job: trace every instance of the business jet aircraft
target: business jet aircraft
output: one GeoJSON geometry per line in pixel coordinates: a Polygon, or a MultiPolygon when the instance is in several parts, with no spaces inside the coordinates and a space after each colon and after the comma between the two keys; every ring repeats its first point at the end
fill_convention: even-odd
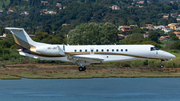
{"type": "Polygon", "coordinates": [[[6,29],[10,30],[18,47],[19,54],[25,56],[31,57],[34,58],[38,58],[42,60],[58,60],[63,61],[77,63],[79,66],[80,64],[79,71],[83,71],[87,69],[86,68],[85,66],[90,64],[93,63],[100,63],[118,61],[125,61],[141,59],[161,59],[161,67],[163,67],[162,61],[165,60],[173,60],[171,59],[176,57],[174,55],[159,49],[156,47],[152,45],[54,45],[36,42],[31,39],[28,35],[23,28],[19,28],[7,27],[4,29],[6,29]]]}

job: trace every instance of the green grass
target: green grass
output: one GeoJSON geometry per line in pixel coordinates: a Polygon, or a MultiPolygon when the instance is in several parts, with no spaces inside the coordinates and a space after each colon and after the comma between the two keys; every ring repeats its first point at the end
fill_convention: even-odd
{"type": "Polygon", "coordinates": [[[77,70],[72,69],[72,70],[65,69],[59,68],[38,68],[31,69],[27,67],[28,68],[12,69],[14,68],[8,69],[1,69],[0,74],[0,79],[19,79],[23,78],[36,79],[76,79],[93,78],[107,78],[111,77],[116,78],[130,78],[149,77],[180,77],[180,73],[178,73],[177,69],[171,69],[165,68],[167,69],[155,68],[145,68],[141,69],[128,67],[123,69],[116,67],[111,66],[113,67],[111,68],[117,68],[112,70],[107,68],[106,66],[99,66],[101,67],[96,66],[91,67],[87,67],[90,69],[84,72],[80,72],[77,70]]]}

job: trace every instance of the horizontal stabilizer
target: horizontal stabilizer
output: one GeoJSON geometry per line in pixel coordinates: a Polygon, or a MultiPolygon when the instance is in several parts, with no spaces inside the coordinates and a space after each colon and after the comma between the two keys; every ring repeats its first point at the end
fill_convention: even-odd
{"type": "Polygon", "coordinates": [[[9,27],[5,27],[5,29],[7,29],[11,31],[12,30],[25,30],[23,28],[19,28],[9,27]]]}

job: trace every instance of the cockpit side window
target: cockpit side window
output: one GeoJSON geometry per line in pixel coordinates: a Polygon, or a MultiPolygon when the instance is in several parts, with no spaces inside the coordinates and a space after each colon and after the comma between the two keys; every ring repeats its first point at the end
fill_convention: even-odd
{"type": "Polygon", "coordinates": [[[151,46],[150,51],[159,50],[157,47],[152,47],[151,46]]]}
{"type": "Polygon", "coordinates": [[[150,51],[153,51],[155,49],[152,47],[151,46],[150,51]]]}
{"type": "Polygon", "coordinates": [[[160,50],[156,47],[153,47],[157,50],[160,50]]]}

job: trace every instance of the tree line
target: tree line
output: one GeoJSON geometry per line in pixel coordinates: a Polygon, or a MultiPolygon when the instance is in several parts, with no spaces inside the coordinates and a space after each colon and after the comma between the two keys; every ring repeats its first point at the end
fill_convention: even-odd
{"type": "Polygon", "coordinates": [[[6,2],[10,0],[3,1],[5,3],[5,7],[3,7],[4,11],[3,13],[0,13],[0,24],[4,26],[19,27],[32,29],[36,29],[40,31],[44,31],[43,30],[42,28],[47,26],[48,25],[52,26],[50,30],[46,29],[49,35],[50,33],[55,31],[57,32],[66,33],[66,35],[68,31],[64,30],[63,26],[61,25],[65,23],[70,25],[68,29],[73,29],[78,25],[82,23],[94,22],[103,23],[108,22],[112,23],[116,25],[128,25],[137,24],[140,28],[140,26],[144,26],[145,24],[162,25],[167,25],[168,23],[177,22],[176,18],[169,16],[168,20],[162,18],[163,14],[178,13],[180,13],[179,7],[179,3],[175,1],[172,5],[170,2],[159,2],[155,0],[153,0],[149,3],[140,8],[141,7],[135,6],[138,5],[136,0],[134,3],[133,0],[78,0],[47,0],[49,4],[45,5],[40,1],[42,0],[28,0],[30,1],[22,0],[11,0],[9,4],[6,2]],[[44,9],[52,10],[58,13],[54,14],[56,15],[44,14],[40,15],[40,13],[44,9]],[[112,10],[110,7],[114,5],[120,6],[120,10],[112,10]],[[65,8],[60,10],[57,6],[56,8],[56,3],[61,3],[62,7],[66,7],[65,8]],[[21,11],[26,11],[30,14],[28,15],[20,15],[21,11]],[[10,9],[14,10],[14,12],[7,14],[6,10],[8,10],[10,9]],[[42,27],[41,29],[37,29],[37,27],[42,27]]]}

